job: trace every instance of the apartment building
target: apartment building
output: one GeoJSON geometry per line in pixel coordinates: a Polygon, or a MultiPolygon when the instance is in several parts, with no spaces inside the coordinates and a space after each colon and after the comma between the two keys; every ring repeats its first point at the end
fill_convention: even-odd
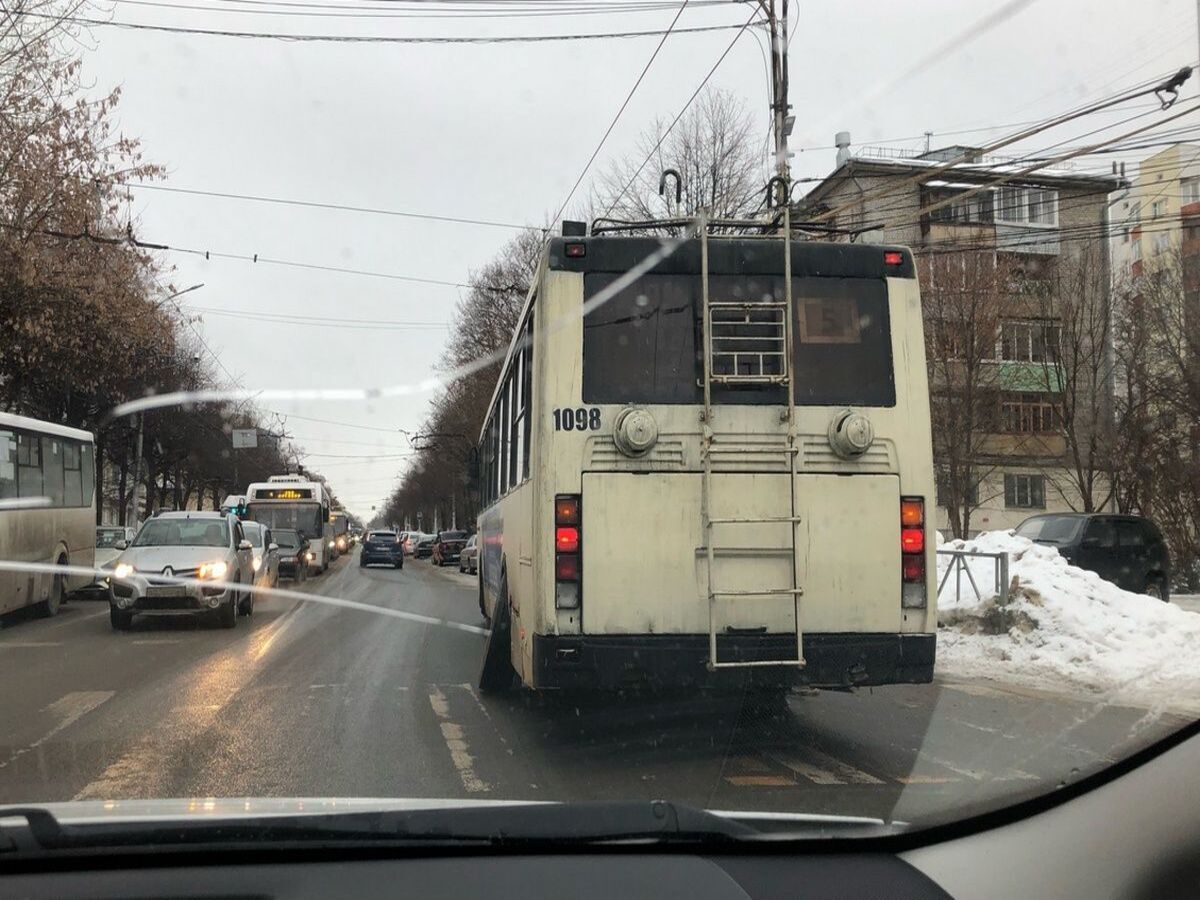
{"type": "MultiPolygon", "coordinates": [[[[982,268],[1017,274],[1002,285],[978,367],[987,372],[979,432],[971,443],[970,489],[957,491],[962,506],[970,508],[965,529],[969,533],[1013,527],[1037,512],[1083,509],[1077,454],[1071,453],[1061,424],[1064,386],[1056,355],[1061,328],[1055,305],[1029,285],[1057,285],[1055,274],[1086,251],[1100,269],[1098,302],[1107,302],[1111,260],[1106,241],[1109,194],[1123,184],[1116,177],[1099,177],[1058,167],[1014,178],[1027,163],[983,157],[979,150],[957,145],[915,154],[868,148],[852,150],[847,132],[837,135],[837,166],[799,202],[795,217],[851,229],[869,229],[858,239],[911,246],[927,277],[950,259],[987,260],[982,268]]],[[[935,434],[935,455],[939,470],[939,529],[951,529],[948,482],[950,465],[935,434]]],[[[956,341],[939,334],[926,304],[926,355],[954,358],[956,341]]],[[[949,396],[956,367],[931,365],[931,388],[935,403],[949,396]]],[[[1091,492],[1093,507],[1109,501],[1103,485],[1091,492]]],[[[1104,415],[1111,390],[1093,391],[1104,415]]]]}
{"type": "Polygon", "coordinates": [[[1129,187],[1114,198],[1112,205],[1112,254],[1115,277],[1118,283],[1127,283],[1141,275],[1155,258],[1182,251],[1189,256],[1200,255],[1200,146],[1192,144],[1175,144],[1143,160],[1129,187]]]}

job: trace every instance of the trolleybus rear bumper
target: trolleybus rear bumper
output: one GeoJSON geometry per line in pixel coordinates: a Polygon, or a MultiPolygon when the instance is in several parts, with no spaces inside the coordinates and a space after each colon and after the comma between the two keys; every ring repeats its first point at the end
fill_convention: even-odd
{"type": "MultiPolygon", "coordinates": [[[[769,666],[708,669],[708,635],[613,635],[577,636],[535,635],[533,639],[534,685],[540,688],[577,688],[610,689],[643,685],[651,687],[735,687],[747,684],[840,687],[932,682],[935,654],[935,634],[832,634],[806,633],[803,639],[805,666],[769,666]]],[[[782,659],[795,654],[795,636],[783,635],[721,635],[719,646],[720,661],[782,659]]]]}

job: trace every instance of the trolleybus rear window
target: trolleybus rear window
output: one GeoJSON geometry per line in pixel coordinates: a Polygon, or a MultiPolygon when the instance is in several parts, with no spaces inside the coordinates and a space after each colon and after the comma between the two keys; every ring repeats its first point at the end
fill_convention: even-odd
{"type": "MultiPolygon", "coordinates": [[[[685,404],[702,402],[703,350],[699,278],[691,275],[650,275],[640,279],[585,315],[583,334],[583,401],[587,403],[637,403],[685,404]]],[[[882,280],[862,278],[798,278],[793,281],[795,399],[801,405],[895,406],[895,393],[886,287],[882,280]]],[[[714,403],[783,404],[782,389],[753,379],[782,374],[783,311],[771,305],[784,302],[782,277],[715,275],[710,276],[710,303],[713,308],[713,372],[748,377],[745,384],[713,386],[714,403]]],[[[585,274],[585,299],[590,299],[621,276],[611,273],[585,274]]]]}

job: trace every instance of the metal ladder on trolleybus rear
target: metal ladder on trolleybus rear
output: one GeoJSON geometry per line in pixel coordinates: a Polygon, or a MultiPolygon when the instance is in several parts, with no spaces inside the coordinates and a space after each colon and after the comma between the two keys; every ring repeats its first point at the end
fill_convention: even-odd
{"type": "Polygon", "coordinates": [[[801,518],[797,515],[795,461],[799,450],[796,434],[792,355],[794,318],[791,271],[791,237],[790,212],[784,203],[782,238],[784,245],[784,300],[770,302],[712,299],[709,281],[709,222],[703,214],[700,219],[703,342],[704,346],[702,449],[703,473],[701,512],[706,561],[709,620],[709,644],[708,665],[709,669],[772,666],[805,666],[800,609],[803,590],[800,586],[797,556],[797,530],[801,518]],[[712,517],[712,449],[723,437],[713,429],[712,387],[716,385],[775,385],[784,387],[787,394],[786,433],[780,435],[778,450],[784,456],[789,485],[790,515],[766,517],[712,517]],[[738,548],[716,546],[716,531],[761,523],[789,528],[791,585],[747,590],[721,590],[713,582],[716,555],[738,548]],[[795,622],[795,655],[776,659],[720,659],[718,655],[718,609],[723,603],[759,601],[779,597],[791,597],[795,622]]]}

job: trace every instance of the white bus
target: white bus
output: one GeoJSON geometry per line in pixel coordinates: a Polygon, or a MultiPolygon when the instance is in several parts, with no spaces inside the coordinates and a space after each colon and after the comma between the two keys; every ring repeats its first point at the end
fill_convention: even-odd
{"type": "Polygon", "coordinates": [[[247,518],[261,523],[273,529],[293,529],[309,540],[311,557],[309,563],[310,572],[324,572],[335,557],[333,527],[330,521],[331,495],[325,483],[308,480],[298,475],[269,476],[268,482],[249,484],[246,495],[247,518]]]}
{"type": "MultiPolygon", "coordinates": [[[[94,487],[95,468],[93,435],[87,431],[0,412],[0,559],[13,562],[90,567],[94,565],[96,526],[94,487]]],[[[69,593],[88,586],[94,579],[89,576],[9,571],[0,572],[0,614],[35,604],[42,615],[53,616],[69,593]]]]}
{"type": "Polygon", "coordinates": [[[610,689],[633,685],[780,688],[797,683],[831,687],[930,682],[935,656],[934,477],[921,307],[912,254],[905,248],[708,234],[706,229],[635,278],[631,272],[665,249],[657,238],[609,236],[552,239],[543,256],[494,393],[480,440],[480,608],[492,625],[479,683],[487,690],[519,681],[533,688],[610,689]]]}

